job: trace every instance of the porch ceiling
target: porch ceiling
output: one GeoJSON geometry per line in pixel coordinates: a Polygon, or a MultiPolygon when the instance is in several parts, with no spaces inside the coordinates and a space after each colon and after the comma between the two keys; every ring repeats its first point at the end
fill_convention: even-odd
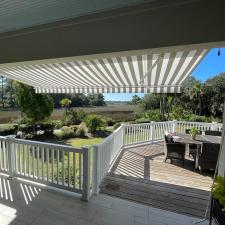
{"type": "Polygon", "coordinates": [[[123,7],[139,3],[146,2],[146,0],[115,0],[111,1],[93,0],[62,0],[58,1],[56,0],[33,0],[25,1],[15,0],[13,1],[9,0],[0,1],[0,33],[2,33],[21,29],[31,27],[42,24],[73,18],[111,9],[123,7]]]}
{"type": "Polygon", "coordinates": [[[74,57],[46,60],[26,62],[13,64],[0,65],[0,73],[10,78],[24,83],[33,86],[37,93],[123,93],[151,92],[158,93],[173,93],[180,92],[180,87],[182,83],[199,63],[209,50],[209,46],[205,45],[199,45],[195,46],[189,46],[155,49],[149,49],[137,51],[122,52],[78,57],[74,57]]]}

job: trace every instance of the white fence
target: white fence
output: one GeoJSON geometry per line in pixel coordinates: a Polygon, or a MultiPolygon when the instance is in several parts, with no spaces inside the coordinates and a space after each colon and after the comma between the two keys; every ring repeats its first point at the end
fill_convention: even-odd
{"type": "Polygon", "coordinates": [[[121,126],[105,139],[101,144],[93,146],[81,148],[76,148],[69,146],[47,143],[32,141],[18,139],[10,137],[0,137],[0,172],[9,174],[11,176],[20,177],[64,189],[82,194],[83,199],[88,200],[91,194],[98,192],[99,186],[102,180],[110,169],[123,147],[150,142],[160,141],[163,139],[165,131],[183,133],[188,129],[195,127],[201,131],[210,130],[222,130],[222,124],[216,123],[206,123],[179,121],[168,121],[164,122],[154,122],[142,124],[125,124],[121,126]]]}
{"type": "Polygon", "coordinates": [[[82,198],[86,200],[89,198],[90,187],[89,183],[90,179],[90,159],[89,148],[74,148],[70,146],[47,143],[18,139],[10,137],[0,137],[0,171],[8,174],[11,176],[19,177],[41,183],[67,190],[82,194],[82,198]]]}
{"type": "Polygon", "coordinates": [[[9,170],[9,154],[7,146],[7,138],[5,137],[0,137],[0,172],[8,172],[9,170]]]}
{"type": "Polygon", "coordinates": [[[102,180],[108,171],[113,162],[114,161],[124,145],[124,128],[125,127],[121,126],[116,130],[100,144],[94,146],[93,169],[93,177],[92,182],[93,180],[93,186],[92,193],[96,193],[98,192],[98,188],[102,180]]]}
{"type": "Polygon", "coordinates": [[[186,129],[196,128],[202,131],[209,130],[215,130],[219,131],[223,128],[221,123],[207,123],[195,122],[177,121],[173,120],[175,121],[155,122],[139,124],[129,124],[123,125],[124,133],[124,145],[131,145],[149,142],[159,141],[163,139],[164,133],[166,131],[170,132],[185,133],[186,129]]]}

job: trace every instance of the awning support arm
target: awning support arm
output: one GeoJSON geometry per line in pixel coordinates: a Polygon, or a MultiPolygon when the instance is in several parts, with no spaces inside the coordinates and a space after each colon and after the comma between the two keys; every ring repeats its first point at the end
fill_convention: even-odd
{"type": "Polygon", "coordinates": [[[159,56],[155,62],[149,67],[147,72],[145,73],[143,77],[140,81],[139,84],[141,85],[145,84],[144,83],[145,78],[149,75],[156,65],[163,59],[163,55],[159,55],[159,56]]]}

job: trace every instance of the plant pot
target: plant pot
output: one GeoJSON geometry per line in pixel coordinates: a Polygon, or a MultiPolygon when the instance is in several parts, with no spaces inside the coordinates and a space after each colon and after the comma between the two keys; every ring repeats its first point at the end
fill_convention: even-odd
{"type": "Polygon", "coordinates": [[[191,140],[195,140],[196,139],[196,135],[194,134],[189,135],[191,136],[191,140]]]}
{"type": "Polygon", "coordinates": [[[217,199],[213,198],[213,206],[212,210],[213,216],[217,221],[219,225],[225,225],[225,212],[223,211],[222,210],[223,207],[221,205],[217,199]]]}

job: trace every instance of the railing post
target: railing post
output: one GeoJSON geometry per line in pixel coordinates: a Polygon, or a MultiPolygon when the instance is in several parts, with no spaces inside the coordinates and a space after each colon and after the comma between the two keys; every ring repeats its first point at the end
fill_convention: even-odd
{"type": "Polygon", "coordinates": [[[98,194],[99,190],[99,146],[97,145],[93,145],[93,175],[92,179],[93,189],[93,194],[98,194]]]}
{"type": "Polygon", "coordinates": [[[126,145],[126,140],[125,133],[126,129],[125,126],[127,126],[123,123],[121,124],[122,128],[122,142],[123,146],[126,145]]]}
{"type": "Polygon", "coordinates": [[[83,152],[83,189],[82,200],[87,201],[89,200],[90,196],[90,147],[84,147],[82,148],[83,152]]]}
{"type": "Polygon", "coordinates": [[[16,165],[15,167],[16,161],[16,154],[15,149],[12,144],[13,137],[14,139],[15,137],[14,135],[10,135],[5,138],[7,138],[6,143],[6,147],[8,151],[8,161],[9,177],[12,178],[14,177],[16,170],[16,165]]]}
{"type": "Polygon", "coordinates": [[[173,120],[172,127],[172,132],[175,133],[177,128],[177,120],[173,120]]]}
{"type": "Polygon", "coordinates": [[[154,131],[153,126],[154,121],[151,121],[150,130],[150,141],[153,142],[153,129],[154,131]]]}

